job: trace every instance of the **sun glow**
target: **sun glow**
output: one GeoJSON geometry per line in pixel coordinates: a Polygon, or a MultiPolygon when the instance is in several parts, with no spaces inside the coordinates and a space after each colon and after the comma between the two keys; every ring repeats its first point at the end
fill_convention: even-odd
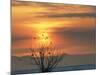
{"type": "Polygon", "coordinates": [[[50,44],[51,40],[49,34],[46,32],[39,32],[38,34],[37,32],[38,41],[37,39],[38,43],[40,43],[42,45],[46,45],[50,44]]]}
{"type": "Polygon", "coordinates": [[[95,36],[96,20],[96,7],[94,6],[73,5],[67,4],[68,5],[53,4],[49,4],[34,2],[21,2],[14,0],[12,0],[12,38],[12,50],[14,55],[19,54],[19,56],[23,55],[23,56],[27,55],[29,55],[26,50],[22,50],[22,49],[27,48],[37,48],[42,46],[43,45],[50,46],[48,45],[52,46],[52,45],[58,48],[62,48],[65,49],[65,53],[74,54],[79,54],[95,52],[95,36]],[[91,49],[90,47],[91,45],[91,49]],[[88,34],[90,35],[87,35],[88,34]]]}

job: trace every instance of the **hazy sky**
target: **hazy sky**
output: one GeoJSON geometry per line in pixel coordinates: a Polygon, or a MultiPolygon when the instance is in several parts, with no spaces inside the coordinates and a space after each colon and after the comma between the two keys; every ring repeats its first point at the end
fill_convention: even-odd
{"type": "Polygon", "coordinates": [[[41,39],[36,39],[37,37],[44,38],[40,35],[43,34],[47,37],[50,39],[47,41],[52,41],[55,45],[56,46],[62,48],[66,53],[71,54],[88,54],[95,53],[95,41],[96,15],[96,7],[94,6],[79,5],[63,4],[45,3],[27,2],[18,2],[12,1],[12,55],[26,55],[29,53],[26,51],[22,49],[25,48],[30,48],[32,43],[34,48],[36,45],[36,41],[39,40],[41,41],[41,39]],[[34,37],[33,41],[32,41],[31,37],[34,37]]]}

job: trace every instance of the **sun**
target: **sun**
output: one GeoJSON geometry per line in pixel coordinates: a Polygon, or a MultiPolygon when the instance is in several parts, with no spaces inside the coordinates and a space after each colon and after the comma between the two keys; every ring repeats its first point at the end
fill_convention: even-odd
{"type": "Polygon", "coordinates": [[[51,40],[50,41],[50,37],[48,33],[46,32],[40,32],[36,35],[38,35],[38,40],[40,44],[49,44],[51,40]]]}

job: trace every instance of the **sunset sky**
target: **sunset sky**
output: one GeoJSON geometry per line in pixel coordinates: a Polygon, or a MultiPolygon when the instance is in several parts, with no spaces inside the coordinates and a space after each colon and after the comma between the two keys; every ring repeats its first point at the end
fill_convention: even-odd
{"type": "Polygon", "coordinates": [[[21,2],[13,0],[12,3],[12,55],[21,56],[30,54],[28,53],[30,52],[23,49],[26,48],[37,47],[37,45],[40,45],[40,41],[42,43],[44,39],[45,38],[49,38],[44,42],[48,42],[52,41],[55,46],[63,49],[66,54],[95,54],[96,49],[95,48],[95,41],[96,19],[96,7],[94,6],[79,5],[65,4],[46,3],[32,2],[21,2]],[[33,36],[33,40],[32,38],[33,36]]]}

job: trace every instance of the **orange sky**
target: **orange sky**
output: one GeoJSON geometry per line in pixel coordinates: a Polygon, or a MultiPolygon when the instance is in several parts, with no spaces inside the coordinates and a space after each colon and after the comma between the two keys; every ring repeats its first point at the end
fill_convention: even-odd
{"type": "MultiPolygon", "coordinates": [[[[72,31],[75,32],[79,32],[80,37],[81,31],[83,35],[85,32],[89,32],[91,33],[94,29],[95,31],[96,23],[96,18],[95,16],[96,12],[96,7],[94,6],[75,5],[67,4],[63,4],[45,3],[27,2],[20,2],[12,1],[12,44],[13,54],[20,53],[22,54],[21,52],[26,52],[24,51],[17,51],[13,49],[17,49],[26,47],[30,47],[31,37],[38,37],[37,33],[38,34],[40,35],[41,33],[46,32],[45,35],[51,39],[49,40],[55,41],[55,43],[59,41],[60,43],[60,44],[64,42],[63,40],[67,38],[65,37],[61,37],[59,36],[62,35],[57,33],[61,32],[65,33],[66,30],[67,34],[71,33],[72,31]],[[28,39],[30,40],[22,41],[24,39],[28,39]],[[27,41],[27,44],[24,43],[27,41]],[[22,39],[22,40],[18,40],[18,39],[22,39]],[[17,41],[19,42],[16,42],[17,41]]],[[[95,39],[90,46],[84,51],[84,53],[95,53],[95,39]],[[93,49],[91,52],[90,48],[93,44],[93,49]]],[[[72,47],[71,47],[68,52],[70,53],[72,52],[77,54],[78,52],[79,54],[81,53],[80,50],[74,52],[74,47],[72,47]]],[[[77,48],[79,49],[79,46],[76,46],[75,48],[77,48]]],[[[86,40],[91,37],[90,35],[86,40]]],[[[82,43],[82,48],[84,47],[82,43]]],[[[35,44],[35,41],[32,42],[35,44]]],[[[84,39],[84,35],[82,39],[84,39]]],[[[67,41],[68,42],[70,39],[67,40],[67,41]]],[[[64,43],[65,45],[68,43],[64,43]]],[[[73,42],[72,39],[71,41],[73,42]]],[[[70,42],[69,43],[71,46],[70,42]]],[[[24,54],[26,53],[23,53],[24,54]]]]}

